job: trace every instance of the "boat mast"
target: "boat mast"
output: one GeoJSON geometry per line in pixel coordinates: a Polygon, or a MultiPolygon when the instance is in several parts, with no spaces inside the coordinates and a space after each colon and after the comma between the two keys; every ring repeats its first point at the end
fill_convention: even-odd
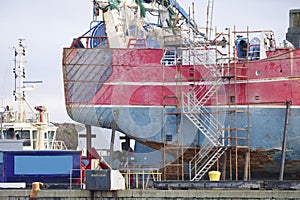
{"type": "Polygon", "coordinates": [[[18,111],[17,122],[23,122],[25,121],[24,110],[24,103],[25,97],[23,81],[25,77],[24,65],[25,61],[24,59],[25,53],[25,47],[23,44],[24,39],[19,39],[19,44],[17,48],[15,48],[15,66],[13,70],[13,72],[15,75],[15,89],[13,93],[13,94],[15,97],[15,101],[19,102],[18,103],[18,111]]]}

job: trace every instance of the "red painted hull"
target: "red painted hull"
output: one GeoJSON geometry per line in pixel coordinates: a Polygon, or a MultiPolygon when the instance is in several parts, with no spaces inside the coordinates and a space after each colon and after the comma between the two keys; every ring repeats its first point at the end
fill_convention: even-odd
{"type": "MultiPolygon", "coordinates": [[[[111,60],[102,66],[97,64],[83,63],[88,68],[94,68],[92,72],[95,74],[100,73],[105,68],[111,67],[112,71],[111,75],[102,83],[102,86],[95,91],[95,89],[101,80],[94,78],[93,75],[83,75],[77,74],[75,80],[65,78],[65,85],[75,83],[89,83],[88,87],[83,87],[84,90],[89,90],[94,94],[87,99],[87,96],[70,95],[69,91],[72,87],[65,87],[66,105],[79,104],[98,105],[119,105],[160,106],[177,104],[181,105],[180,99],[177,101],[171,98],[166,99],[165,96],[178,95],[179,92],[187,92],[190,86],[193,85],[193,80],[205,81],[202,76],[207,73],[207,69],[200,65],[194,66],[183,65],[182,67],[170,66],[164,66],[160,63],[163,56],[163,49],[104,49],[101,51],[111,51],[111,60]],[[181,80],[176,79],[177,74],[182,74],[181,80]],[[85,102],[79,101],[85,97],[85,102]]],[[[230,66],[236,66],[237,72],[232,69],[229,75],[224,76],[224,85],[219,92],[223,104],[229,104],[230,99],[233,95],[237,104],[270,104],[283,103],[287,100],[291,100],[294,106],[300,104],[300,49],[294,51],[286,50],[280,50],[268,53],[268,58],[256,61],[235,63],[230,66]],[[230,75],[234,76],[234,73],[249,77],[248,82],[243,78],[233,79],[230,75]],[[244,67],[248,65],[248,72],[244,67]],[[247,89],[248,91],[248,103],[247,100],[247,89]]],[[[76,58],[78,49],[65,49],[65,66],[71,66],[68,61],[76,58]]],[[[74,73],[72,70],[65,70],[65,77],[69,77],[68,71],[74,73]]],[[[228,67],[224,65],[224,75],[228,67]]],[[[212,101],[208,101],[207,105],[213,105],[212,101]]],[[[89,51],[84,49],[78,51],[89,51]]],[[[90,71],[86,69],[86,73],[90,71]]]]}

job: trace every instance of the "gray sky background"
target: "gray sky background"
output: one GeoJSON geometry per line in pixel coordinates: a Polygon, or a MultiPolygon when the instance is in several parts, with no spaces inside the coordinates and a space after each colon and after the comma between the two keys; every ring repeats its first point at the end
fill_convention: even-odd
{"type": "MultiPolygon", "coordinates": [[[[41,80],[45,83],[37,86],[35,90],[26,93],[26,98],[32,106],[41,105],[47,106],[53,122],[72,122],[65,110],[63,88],[62,65],[62,49],[69,46],[73,38],[81,35],[89,29],[89,24],[92,19],[92,0],[53,0],[49,1],[41,0],[0,0],[0,22],[1,26],[0,39],[0,107],[8,105],[15,105],[12,93],[14,86],[14,80],[12,72],[14,55],[13,47],[18,45],[18,39],[25,39],[25,43],[27,47],[25,68],[26,72],[26,80],[41,80]]],[[[289,9],[300,9],[300,4],[299,0],[214,0],[213,26],[217,26],[218,30],[224,30],[225,26],[232,29],[235,24],[238,30],[246,30],[247,26],[252,30],[264,30],[269,29],[274,30],[277,43],[281,43],[285,37],[289,24],[289,9]]],[[[207,0],[195,1],[196,22],[201,26],[205,27],[206,15],[205,11],[207,0]]],[[[180,0],[181,5],[187,10],[192,1],[180,0]]]]}

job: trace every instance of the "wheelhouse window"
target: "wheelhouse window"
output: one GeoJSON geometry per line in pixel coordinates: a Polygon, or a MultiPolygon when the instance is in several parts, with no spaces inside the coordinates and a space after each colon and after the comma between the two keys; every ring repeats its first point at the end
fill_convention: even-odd
{"type": "Polygon", "coordinates": [[[49,139],[53,140],[55,132],[53,131],[48,131],[48,139],[49,139]]]}
{"type": "Polygon", "coordinates": [[[23,146],[31,146],[31,143],[30,130],[16,130],[17,139],[19,139],[23,140],[23,146]]]}
{"type": "Polygon", "coordinates": [[[47,131],[49,132],[45,132],[44,135],[45,144],[45,148],[51,148],[53,141],[55,132],[53,131],[47,131]]]}
{"type": "Polygon", "coordinates": [[[17,139],[16,132],[14,129],[15,128],[9,128],[3,131],[4,137],[6,139],[17,139]]]}
{"type": "Polygon", "coordinates": [[[33,131],[33,149],[36,149],[37,145],[37,131],[33,131]]]}

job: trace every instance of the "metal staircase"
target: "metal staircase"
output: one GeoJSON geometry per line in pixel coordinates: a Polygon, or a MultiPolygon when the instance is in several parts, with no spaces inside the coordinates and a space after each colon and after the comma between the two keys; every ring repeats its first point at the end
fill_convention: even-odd
{"type": "Polygon", "coordinates": [[[195,164],[193,168],[190,168],[191,172],[190,173],[191,177],[193,176],[191,179],[191,181],[198,181],[202,179],[202,178],[221,156],[222,156],[226,149],[225,149],[221,147],[218,147],[210,149],[210,152],[208,152],[207,156],[202,159],[199,159],[197,160],[198,162],[196,166],[195,164]],[[194,177],[193,175],[193,170],[194,171],[194,177]]]}
{"type": "Polygon", "coordinates": [[[215,94],[222,83],[222,77],[216,66],[214,61],[213,52],[208,50],[209,46],[206,44],[200,42],[189,45],[188,41],[182,43],[187,45],[184,46],[194,58],[194,62],[199,63],[209,71],[203,76],[203,81],[195,82],[195,83],[190,91],[186,93],[182,92],[182,112],[197,128],[207,138],[201,149],[189,163],[190,173],[190,180],[197,181],[201,179],[222,155],[226,150],[223,142],[220,142],[221,131],[223,127],[211,113],[204,106],[208,101],[215,94]]]}
{"type": "MultiPolygon", "coordinates": [[[[193,84],[188,92],[181,92],[181,102],[182,106],[181,110],[181,114],[187,117],[204,136],[206,139],[201,149],[196,154],[189,163],[190,173],[190,180],[196,181],[201,179],[223,154],[227,150],[224,147],[224,142],[221,142],[222,130],[224,130],[223,125],[221,125],[212,113],[208,110],[204,106],[216,93],[219,88],[223,83],[222,75],[218,68],[217,69],[215,54],[216,52],[211,50],[209,45],[200,40],[196,41],[195,38],[191,38],[190,32],[188,32],[178,27],[174,27],[169,29],[165,29],[164,39],[164,44],[165,48],[175,46],[180,46],[180,55],[168,55],[168,51],[166,50],[162,60],[162,64],[166,65],[170,64],[173,65],[180,61],[180,66],[184,63],[193,66],[193,73],[195,73],[195,68],[200,66],[204,69],[200,71],[206,71],[201,80],[193,80],[193,84]],[[170,33],[175,33],[174,35],[170,33]]],[[[186,81],[191,82],[188,78],[186,81]]]]}
{"type": "MultiPolygon", "coordinates": [[[[223,127],[216,119],[203,105],[197,106],[190,104],[186,105],[183,100],[184,105],[183,107],[185,116],[203,133],[206,139],[201,149],[194,157],[189,163],[190,175],[190,180],[200,180],[206,173],[223,154],[227,150],[224,147],[224,143],[220,141],[220,136],[222,136],[222,131],[220,130],[223,127]]],[[[194,101],[189,101],[192,102],[194,101]]]]}

